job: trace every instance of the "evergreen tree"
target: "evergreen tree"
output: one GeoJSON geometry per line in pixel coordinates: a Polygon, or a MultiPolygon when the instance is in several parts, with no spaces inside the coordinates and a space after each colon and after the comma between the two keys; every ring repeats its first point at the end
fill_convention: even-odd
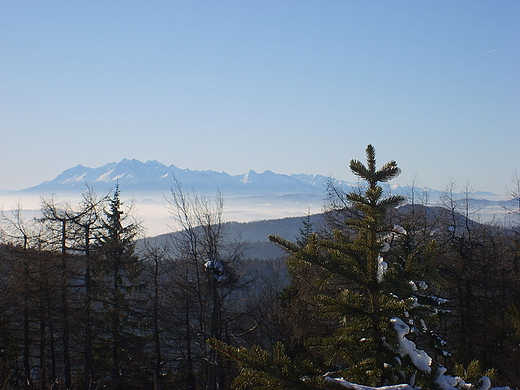
{"type": "Polygon", "coordinates": [[[139,280],[142,269],[139,258],[135,253],[135,240],[141,228],[138,223],[128,223],[124,215],[119,189],[117,186],[113,194],[107,198],[107,206],[104,212],[102,228],[95,251],[97,263],[95,269],[98,299],[101,305],[97,305],[101,311],[100,325],[96,356],[98,372],[109,372],[109,378],[99,378],[101,382],[113,389],[127,389],[132,388],[132,380],[143,380],[139,376],[139,372],[143,367],[143,334],[140,327],[141,310],[137,292],[143,287],[139,280]]]}
{"type": "Polygon", "coordinates": [[[314,297],[322,315],[335,329],[332,334],[306,340],[307,353],[289,357],[282,346],[277,346],[271,354],[257,348],[247,349],[236,349],[212,339],[210,344],[231,358],[238,361],[242,369],[235,383],[239,387],[254,383],[263,384],[263,388],[302,389],[327,388],[342,388],[331,377],[344,378],[349,381],[374,386],[379,386],[407,382],[415,382],[415,378],[429,380],[435,376],[428,362],[420,370],[417,366],[420,362],[412,360],[417,356],[403,356],[401,345],[407,326],[401,318],[412,324],[415,316],[427,310],[427,306],[419,304],[415,291],[417,284],[409,282],[413,276],[412,268],[404,261],[393,261],[387,253],[391,245],[407,234],[403,228],[388,224],[388,212],[403,203],[404,198],[400,196],[383,196],[383,190],[379,183],[391,180],[401,172],[395,161],[390,161],[380,169],[376,168],[375,149],[370,145],[366,148],[367,166],[356,160],[350,162],[350,170],[365,182],[366,186],[358,191],[346,194],[346,200],[354,210],[354,217],[346,220],[342,229],[335,230],[330,237],[323,238],[311,233],[304,243],[294,243],[273,235],[269,239],[291,254],[290,266],[316,268],[328,276],[328,287],[325,293],[314,297]],[[333,373],[323,376],[325,372],[333,373]]]}

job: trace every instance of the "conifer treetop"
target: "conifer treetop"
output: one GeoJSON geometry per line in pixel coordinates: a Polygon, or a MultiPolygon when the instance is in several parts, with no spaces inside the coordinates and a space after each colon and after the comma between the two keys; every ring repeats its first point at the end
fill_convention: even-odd
{"type": "Polygon", "coordinates": [[[375,149],[370,143],[366,149],[367,162],[366,166],[358,160],[353,159],[350,163],[350,170],[357,176],[366,182],[369,185],[364,194],[356,192],[351,192],[346,195],[347,200],[353,204],[358,209],[368,214],[378,212],[382,218],[387,210],[400,205],[406,200],[401,196],[388,196],[382,199],[383,193],[383,188],[377,183],[384,182],[388,182],[399,175],[402,171],[394,160],[389,161],[378,170],[376,166],[375,149]]]}
{"type": "Polygon", "coordinates": [[[376,187],[378,182],[387,182],[395,178],[401,173],[401,169],[399,168],[394,160],[388,162],[378,171],[376,167],[375,148],[370,144],[366,147],[367,167],[358,160],[353,159],[350,163],[350,168],[353,173],[362,179],[367,181],[370,187],[376,187]]]}

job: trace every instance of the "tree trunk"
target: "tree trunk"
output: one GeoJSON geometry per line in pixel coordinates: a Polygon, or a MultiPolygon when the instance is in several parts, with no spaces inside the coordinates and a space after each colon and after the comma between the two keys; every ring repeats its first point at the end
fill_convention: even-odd
{"type": "Polygon", "coordinates": [[[62,225],[61,266],[61,293],[62,315],[63,326],[62,333],[63,354],[64,364],[65,389],[71,389],[72,385],[71,374],[70,345],[69,346],[70,338],[69,306],[68,299],[68,287],[67,274],[68,266],[67,262],[66,243],[67,234],[66,229],[66,221],[62,220],[62,225]]]}

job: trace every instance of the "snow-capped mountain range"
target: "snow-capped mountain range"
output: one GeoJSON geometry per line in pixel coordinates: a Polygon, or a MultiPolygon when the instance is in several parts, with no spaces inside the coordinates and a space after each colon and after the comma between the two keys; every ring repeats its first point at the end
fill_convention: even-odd
{"type": "MultiPolygon", "coordinates": [[[[109,191],[114,188],[117,182],[122,191],[131,192],[162,192],[169,191],[179,182],[184,189],[209,193],[218,190],[224,194],[239,195],[290,194],[313,195],[323,195],[328,181],[332,180],[343,190],[350,191],[356,184],[330,178],[322,175],[310,174],[279,174],[268,170],[260,173],[251,170],[244,174],[232,176],[226,173],[209,170],[202,171],[186,169],[181,169],[173,165],[167,166],[155,160],[144,162],[134,159],[124,159],[118,162],[112,162],[96,168],[92,168],[81,165],[67,169],[53,179],[21,191],[42,193],[57,192],[80,192],[85,190],[87,184],[97,191],[109,191]]],[[[394,193],[408,196],[412,189],[407,186],[400,186],[396,184],[386,188],[394,193]]],[[[497,199],[498,195],[486,192],[477,192],[471,195],[479,199],[497,199]]],[[[420,189],[427,190],[430,197],[437,198],[442,192],[434,189],[420,189]]]]}
{"type": "MultiPolygon", "coordinates": [[[[156,161],[141,162],[135,159],[124,159],[116,163],[109,163],[97,168],[91,168],[80,165],[67,169],[53,179],[20,191],[0,191],[0,208],[7,210],[15,208],[20,204],[28,215],[37,215],[42,196],[56,195],[61,199],[74,202],[79,201],[81,193],[87,189],[87,184],[98,195],[108,194],[118,184],[123,198],[135,205],[150,235],[163,234],[171,223],[171,216],[166,208],[171,191],[179,182],[184,192],[193,192],[213,198],[217,191],[222,192],[225,202],[225,219],[229,221],[245,222],[298,216],[320,213],[327,202],[327,182],[333,180],[336,187],[342,191],[349,192],[359,184],[332,179],[322,175],[300,174],[280,174],[269,171],[258,173],[252,170],[244,174],[235,175],[209,170],[202,171],[179,168],[173,165],[167,166],[156,161]]],[[[495,194],[483,192],[471,193],[472,204],[484,220],[491,220],[503,214],[505,209],[512,206],[495,194]]],[[[415,196],[413,202],[422,203],[426,194],[429,205],[439,205],[442,192],[434,189],[416,188],[390,183],[385,190],[395,194],[403,195],[411,201],[412,192],[415,196]]],[[[460,194],[452,194],[458,198],[460,194]]]]}
{"type": "Polygon", "coordinates": [[[122,190],[135,192],[168,191],[175,186],[177,180],[185,189],[205,192],[218,190],[224,193],[238,194],[237,193],[259,194],[270,193],[310,193],[323,192],[325,184],[329,178],[319,175],[309,175],[305,174],[291,175],[279,174],[269,171],[258,173],[252,170],[244,174],[232,176],[226,173],[209,170],[202,171],[186,169],[181,169],[173,165],[167,166],[157,161],[142,162],[135,159],[124,159],[117,163],[113,162],[97,168],[92,168],[79,165],[64,171],[53,179],[22,191],[27,192],[44,192],[55,191],[62,192],[81,191],[85,189],[85,183],[97,190],[103,191],[113,189],[117,182],[122,190]]]}

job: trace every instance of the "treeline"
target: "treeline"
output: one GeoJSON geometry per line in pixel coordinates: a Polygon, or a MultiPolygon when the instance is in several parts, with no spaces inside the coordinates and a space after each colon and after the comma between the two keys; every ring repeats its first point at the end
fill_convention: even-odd
{"type": "MultiPolygon", "coordinates": [[[[288,268],[283,259],[257,260],[244,258],[245,247],[238,237],[228,237],[222,219],[223,201],[220,195],[211,200],[199,195],[184,192],[179,185],[170,195],[169,206],[172,217],[182,233],[171,241],[148,239],[137,242],[142,226],[132,218],[132,210],[121,202],[119,189],[102,198],[96,198],[90,190],[84,193],[82,203],[72,205],[50,198],[43,200],[39,218],[24,221],[21,209],[3,216],[0,260],[0,389],[230,389],[239,372],[237,366],[208,346],[207,339],[214,339],[231,346],[258,347],[269,350],[281,342],[289,359],[302,360],[316,355],[309,347],[309,339],[332,334],[339,328],[335,320],[323,314],[318,296],[335,297],[345,286],[320,269],[288,256],[288,268]]],[[[427,295],[438,306],[424,331],[411,336],[439,363],[462,376],[468,374],[467,367],[493,368],[502,385],[520,385],[520,231],[518,227],[476,223],[470,219],[469,198],[458,199],[448,191],[444,199],[445,207],[428,207],[426,198],[385,213],[385,224],[402,227],[403,231],[384,255],[386,264],[402,264],[402,271],[411,272],[435,294],[427,295]]],[[[344,221],[363,220],[360,210],[351,207],[348,196],[330,187],[330,207],[324,226],[315,226],[304,218],[300,238],[294,245],[304,249],[310,237],[331,240],[340,232],[355,241],[355,235],[344,221]]]]}
{"type": "Polygon", "coordinates": [[[112,194],[99,199],[87,190],[80,204],[73,206],[53,198],[43,199],[40,217],[27,221],[22,218],[22,209],[3,215],[0,262],[0,389],[148,389],[171,388],[185,389],[228,388],[233,368],[206,345],[207,338],[216,338],[232,342],[260,338],[263,308],[275,300],[274,292],[281,289],[286,277],[283,269],[277,269],[277,261],[259,261],[247,272],[242,256],[243,246],[238,239],[228,239],[222,228],[222,197],[209,201],[197,195],[174,191],[171,198],[171,215],[183,229],[182,236],[173,242],[146,240],[137,248],[141,225],[132,218],[132,210],[121,203],[120,192],[118,188],[112,194]]]}

